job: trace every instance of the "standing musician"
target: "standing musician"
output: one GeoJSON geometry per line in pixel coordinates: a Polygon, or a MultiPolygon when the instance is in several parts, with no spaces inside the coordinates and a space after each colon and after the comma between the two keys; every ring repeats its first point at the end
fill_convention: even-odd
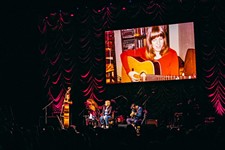
{"type": "Polygon", "coordinates": [[[140,106],[136,104],[132,103],[131,107],[130,108],[131,110],[130,117],[126,119],[126,121],[128,125],[132,125],[132,126],[136,127],[138,120],[142,118],[143,108],[140,106]]]}
{"type": "Polygon", "coordinates": [[[86,108],[88,112],[88,118],[86,118],[86,125],[87,125],[91,124],[95,129],[98,125],[99,119],[99,107],[97,103],[92,99],[87,99],[85,103],[86,108]]]}

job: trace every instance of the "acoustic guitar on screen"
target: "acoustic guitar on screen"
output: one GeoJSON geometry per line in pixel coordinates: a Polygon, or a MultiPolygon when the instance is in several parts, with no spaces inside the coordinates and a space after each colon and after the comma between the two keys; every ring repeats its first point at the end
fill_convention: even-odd
{"type": "MultiPolygon", "coordinates": [[[[160,64],[158,62],[146,61],[143,60],[139,58],[131,57],[133,56],[128,56],[128,58],[127,58],[130,69],[131,70],[135,71],[135,72],[139,73],[139,75],[135,77],[141,79],[138,81],[142,82],[147,81],[147,78],[142,76],[142,75],[146,76],[145,75],[149,77],[149,75],[152,75],[153,78],[156,75],[160,75],[160,64]]],[[[125,67],[122,67],[122,71],[121,80],[122,83],[128,82],[132,82],[130,78],[126,72],[124,68],[125,67]]],[[[149,81],[149,78],[148,79],[149,81]]]]}
{"type": "MultiPolygon", "coordinates": [[[[142,60],[138,58],[133,58],[135,57],[128,56],[128,63],[131,71],[132,70],[133,70],[139,74],[136,76],[135,77],[139,79],[139,82],[152,81],[157,81],[174,80],[190,79],[193,77],[189,76],[186,76],[182,75],[178,76],[170,75],[161,75],[161,71],[160,64],[159,62],[145,61],[142,60]]],[[[132,82],[130,78],[127,74],[124,68],[125,67],[122,67],[122,71],[121,80],[122,83],[131,82],[132,82]]]]}

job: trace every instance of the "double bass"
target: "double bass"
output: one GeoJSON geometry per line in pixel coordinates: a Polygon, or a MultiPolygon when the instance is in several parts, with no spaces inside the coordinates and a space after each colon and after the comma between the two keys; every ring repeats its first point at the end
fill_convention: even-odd
{"type": "Polygon", "coordinates": [[[64,128],[68,128],[70,124],[70,106],[68,106],[72,104],[72,101],[70,101],[70,95],[71,87],[68,87],[67,91],[66,92],[62,107],[63,112],[62,110],[63,116],[63,124],[64,128]]]}

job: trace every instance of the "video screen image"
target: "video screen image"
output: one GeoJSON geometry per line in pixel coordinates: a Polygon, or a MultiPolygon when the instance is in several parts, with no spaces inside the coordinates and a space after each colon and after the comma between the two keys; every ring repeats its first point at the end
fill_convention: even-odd
{"type": "Polygon", "coordinates": [[[105,44],[106,80],[106,84],[115,84],[137,82],[137,83],[142,82],[160,81],[173,80],[188,80],[197,78],[196,71],[196,58],[194,22],[186,22],[184,23],[170,24],[125,29],[105,31],[105,44]]]}

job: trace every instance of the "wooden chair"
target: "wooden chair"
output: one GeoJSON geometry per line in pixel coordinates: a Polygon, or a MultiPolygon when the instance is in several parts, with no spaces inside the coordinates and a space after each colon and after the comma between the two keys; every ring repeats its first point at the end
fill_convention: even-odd
{"type": "Polygon", "coordinates": [[[109,120],[109,124],[111,127],[115,125],[115,111],[112,111],[112,115],[110,116],[112,116],[109,120]]]}
{"type": "Polygon", "coordinates": [[[143,111],[143,117],[141,118],[137,121],[136,126],[140,126],[144,124],[146,120],[148,112],[145,108],[143,111]]]}
{"type": "Polygon", "coordinates": [[[137,136],[139,136],[140,135],[141,127],[145,122],[147,117],[147,113],[148,113],[146,109],[144,109],[143,112],[143,117],[139,119],[136,123],[134,127],[136,131],[137,136]]]}
{"type": "Polygon", "coordinates": [[[186,53],[184,65],[184,72],[185,76],[195,76],[196,74],[196,58],[195,49],[193,49],[189,48],[186,53]]]}

